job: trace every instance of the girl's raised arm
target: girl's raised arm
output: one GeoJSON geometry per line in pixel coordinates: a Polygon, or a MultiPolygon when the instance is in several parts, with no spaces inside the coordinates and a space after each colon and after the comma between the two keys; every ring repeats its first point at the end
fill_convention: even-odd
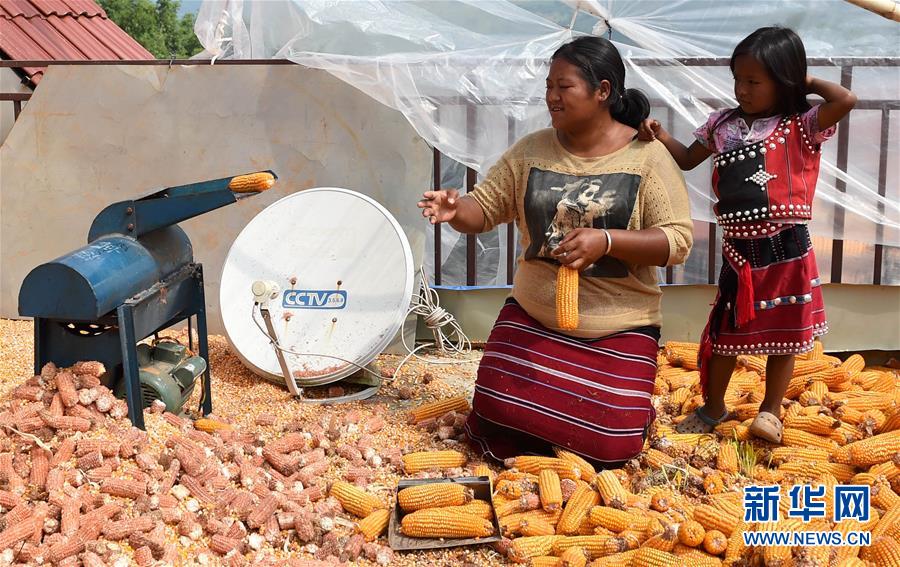
{"type": "Polygon", "coordinates": [[[808,92],[822,97],[826,101],[818,108],[818,120],[820,130],[824,130],[836,124],[853,109],[857,101],[856,95],[851,91],[837,84],[807,75],[806,82],[808,92]]]}

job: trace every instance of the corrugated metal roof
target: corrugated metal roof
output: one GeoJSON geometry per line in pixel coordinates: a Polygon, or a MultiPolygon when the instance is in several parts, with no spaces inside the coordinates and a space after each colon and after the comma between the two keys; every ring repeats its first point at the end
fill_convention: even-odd
{"type": "MultiPolygon", "coordinates": [[[[104,10],[92,0],[3,0],[0,4],[0,52],[9,59],[94,60],[111,60],[154,59],[154,56],[110,20],[104,10]]],[[[34,86],[40,81],[45,68],[22,68],[34,86]]]]}

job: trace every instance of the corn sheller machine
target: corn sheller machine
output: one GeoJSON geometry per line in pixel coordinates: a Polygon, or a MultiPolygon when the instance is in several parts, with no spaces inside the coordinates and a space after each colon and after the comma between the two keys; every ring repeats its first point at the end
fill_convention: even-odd
{"type": "Polygon", "coordinates": [[[19,314],[34,318],[34,365],[36,374],[49,361],[62,368],[78,361],[95,360],[104,364],[103,384],[126,399],[132,424],[144,429],[143,410],[158,398],[165,403],[168,411],[178,414],[189,398],[199,377],[202,383],[200,410],[204,416],[212,411],[205,300],[202,265],[194,262],[191,242],[178,223],[271,188],[276,178],[272,172],[262,172],[162,189],[138,199],[119,202],[109,205],[94,218],[85,246],[33,269],[24,280],[19,295],[19,314]],[[159,340],[158,332],[186,319],[188,323],[188,346],[169,340],[159,340]],[[198,354],[194,356],[191,318],[197,318],[198,354]],[[140,342],[151,336],[156,337],[151,343],[140,342]]]}

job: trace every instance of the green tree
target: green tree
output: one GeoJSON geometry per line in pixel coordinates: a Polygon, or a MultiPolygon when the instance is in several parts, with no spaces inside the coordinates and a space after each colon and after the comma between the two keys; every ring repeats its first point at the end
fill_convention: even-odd
{"type": "Polygon", "coordinates": [[[177,14],[180,6],[180,0],[104,0],[97,0],[109,18],[157,58],[188,58],[200,52],[203,48],[193,31],[194,15],[189,13],[179,19],[177,14]]]}

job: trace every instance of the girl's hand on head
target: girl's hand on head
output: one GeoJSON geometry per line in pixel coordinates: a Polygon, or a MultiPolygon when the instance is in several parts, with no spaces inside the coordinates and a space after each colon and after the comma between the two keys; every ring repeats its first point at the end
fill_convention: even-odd
{"type": "Polygon", "coordinates": [[[456,215],[459,198],[458,190],[452,189],[447,190],[431,191],[423,193],[423,199],[416,204],[422,210],[423,217],[428,218],[431,224],[447,222],[453,219],[456,215]]]}
{"type": "Polygon", "coordinates": [[[563,265],[580,271],[586,268],[604,256],[607,251],[607,237],[603,230],[590,228],[576,228],[569,232],[555,249],[550,254],[563,265]]]}
{"type": "Polygon", "coordinates": [[[638,129],[638,139],[642,141],[650,141],[655,140],[661,128],[660,124],[656,119],[647,118],[642,121],[638,129]]]}

